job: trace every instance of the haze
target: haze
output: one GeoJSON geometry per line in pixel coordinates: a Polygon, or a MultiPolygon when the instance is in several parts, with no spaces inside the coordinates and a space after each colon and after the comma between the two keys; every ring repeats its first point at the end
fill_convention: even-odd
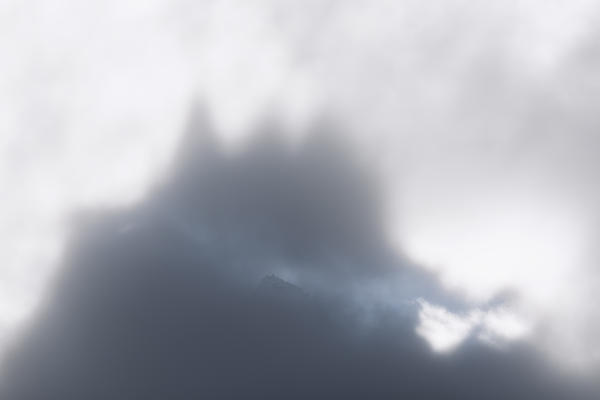
{"type": "MultiPolygon", "coordinates": [[[[598,180],[600,61],[598,50],[600,6],[593,1],[516,0],[499,3],[470,0],[398,1],[163,1],[0,1],[0,240],[0,361],[0,381],[24,399],[22,387],[44,374],[20,359],[42,360],[45,347],[38,338],[54,326],[63,326],[62,341],[88,310],[56,312],[71,302],[88,301],[68,292],[94,292],[94,277],[71,281],[79,265],[109,265],[109,250],[90,251],[115,245],[105,229],[135,236],[134,247],[114,250],[117,265],[136,265],[135,272],[123,272],[123,282],[136,282],[139,251],[154,251],[170,265],[219,264],[225,272],[214,282],[238,305],[249,291],[282,286],[317,298],[307,309],[289,305],[290,324],[319,321],[311,306],[345,322],[308,332],[306,342],[295,331],[289,343],[330,347],[337,337],[356,344],[355,361],[382,360],[380,378],[402,363],[395,358],[370,357],[361,335],[374,329],[386,338],[380,345],[413,349],[421,342],[432,357],[432,365],[415,350],[408,359],[433,379],[448,379],[445,392],[423,394],[427,399],[461,392],[470,385],[462,380],[477,363],[464,363],[452,379],[437,363],[454,363],[464,353],[485,359],[490,352],[511,361],[485,361],[484,365],[517,365],[542,376],[561,376],[559,398],[599,394],[589,378],[600,369],[600,310],[594,298],[600,286],[597,247],[600,218],[598,180]],[[183,253],[172,253],[141,233],[147,227],[183,253]],[[380,310],[390,311],[400,330],[385,325],[380,310]],[[181,232],[198,247],[181,247],[181,232]],[[520,346],[533,353],[515,362],[520,346]]],[[[242,322],[244,312],[271,315],[260,303],[213,309],[208,320],[219,327],[218,309],[233,315],[240,336],[219,346],[261,336],[242,322]]],[[[514,383],[508,368],[499,367],[476,391],[483,399],[501,395],[493,382],[512,381],[515,399],[539,392],[535,383],[514,383]]],[[[247,397],[265,394],[236,373],[227,377],[218,367],[210,379],[245,381],[247,397]]],[[[120,301],[156,305],[154,297],[135,296],[137,286],[120,301]]],[[[233,357],[223,349],[223,358],[249,366],[243,347],[233,357]]],[[[113,315],[115,308],[100,295],[98,315],[113,315]]],[[[315,393],[346,393],[313,381],[315,393]]],[[[106,290],[120,280],[118,271],[109,269],[106,290]]],[[[193,301],[227,302],[209,292],[193,301]]],[[[327,355],[335,367],[346,347],[327,355]]],[[[47,359],[79,353],[68,346],[47,359]]],[[[298,354],[292,352],[282,363],[296,366],[298,354]]],[[[339,380],[368,373],[344,370],[339,380]]],[[[166,274],[165,287],[184,283],[166,274]]],[[[215,395],[239,397],[214,385],[215,395]]],[[[400,393],[392,386],[373,398],[400,393]]],[[[89,375],[102,382],[104,368],[89,375]]],[[[138,362],[114,362],[135,369],[138,362]]],[[[272,318],[253,322],[273,326],[272,318]]],[[[417,384],[409,393],[426,393],[417,384]]],[[[181,396],[203,392],[195,387],[181,396]]],[[[81,333],[92,344],[97,338],[81,333]]]]}

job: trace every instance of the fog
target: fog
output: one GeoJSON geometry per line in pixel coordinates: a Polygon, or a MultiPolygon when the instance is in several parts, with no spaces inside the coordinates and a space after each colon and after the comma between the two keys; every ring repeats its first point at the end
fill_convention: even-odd
{"type": "MultiPolygon", "coordinates": [[[[343,321],[355,327],[312,332],[326,347],[335,335],[355,341],[347,330],[378,329],[393,336],[380,322],[380,306],[399,319],[398,346],[422,344],[413,360],[422,360],[424,348],[443,363],[473,345],[511,360],[513,346],[523,346],[533,353],[524,369],[542,374],[540,364],[576,380],[597,373],[600,360],[600,310],[593,298],[600,286],[597,247],[599,225],[597,104],[599,96],[597,6],[592,0],[565,1],[517,0],[497,3],[470,0],[434,1],[303,1],[161,1],[3,1],[0,10],[0,88],[0,238],[0,355],[20,360],[19,351],[54,324],[75,325],[80,311],[54,318],[61,305],[80,300],[55,300],[81,285],[66,283],[78,264],[107,264],[103,255],[87,255],[78,238],[98,224],[135,234],[138,223],[154,224],[177,249],[181,241],[171,229],[185,236],[211,238],[196,251],[221,254],[207,263],[225,264],[228,276],[219,278],[235,303],[270,274],[309,293],[326,296],[310,306],[338,316],[350,306],[357,314],[343,321]],[[218,164],[197,185],[197,168],[183,162],[218,164]],[[214,140],[212,150],[195,151],[194,135],[214,140]],[[89,212],[98,214],[89,226],[79,220],[89,212]],[[196,203],[195,184],[207,204],[196,203]],[[183,207],[190,213],[173,217],[170,213],[183,207]],[[239,269],[235,260],[245,260],[253,266],[239,269]],[[205,214],[213,216],[210,223],[196,220],[205,214]],[[247,187],[265,187],[259,196],[247,187]],[[191,193],[168,188],[189,186],[191,193]],[[228,245],[226,258],[218,251],[228,245]]],[[[190,264],[187,246],[181,259],[166,250],[154,250],[169,263],[190,264]]],[[[108,240],[103,233],[89,239],[92,249],[108,240]]],[[[145,300],[128,295],[121,301],[142,305],[145,300]]],[[[42,357],[44,345],[30,357],[42,357]]],[[[20,362],[6,362],[9,372],[20,362]]],[[[110,316],[113,307],[99,307],[110,316]]],[[[139,239],[144,250],[151,242],[139,239]]]]}

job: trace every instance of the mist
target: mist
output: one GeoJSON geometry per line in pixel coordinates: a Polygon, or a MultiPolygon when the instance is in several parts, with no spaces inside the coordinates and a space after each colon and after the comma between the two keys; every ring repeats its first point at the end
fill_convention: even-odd
{"type": "MultiPolygon", "coordinates": [[[[123,338],[140,335],[139,351],[172,361],[170,339],[189,321],[198,337],[200,315],[229,338],[188,339],[187,348],[213,348],[214,362],[201,364],[199,355],[190,355],[191,362],[212,370],[213,393],[196,387],[197,375],[189,375],[190,392],[241,398],[243,392],[226,392],[221,381],[240,382],[249,396],[282,396],[286,383],[267,393],[256,384],[275,370],[257,368],[257,381],[245,375],[251,363],[277,351],[268,344],[288,336],[293,351],[279,361],[289,367],[279,378],[288,384],[293,376],[311,377],[314,389],[289,389],[283,397],[305,397],[312,393],[381,397],[402,393],[434,398],[450,393],[468,398],[466,376],[486,365],[484,384],[473,386],[478,398],[595,396],[586,377],[596,375],[600,360],[600,312],[594,299],[600,284],[598,264],[597,113],[598,96],[597,5],[592,0],[562,1],[518,0],[497,4],[465,0],[418,2],[261,1],[248,4],[234,1],[62,2],[6,0],[1,8],[0,125],[0,238],[0,361],[0,379],[17,399],[42,395],[20,391],[44,375],[56,397],[70,386],[50,372],[69,376],[81,367],[83,383],[75,389],[85,397],[134,392],[141,375],[122,386],[98,383],[118,364],[125,371],[137,370],[141,359],[118,352],[97,371],[90,366],[105,348],[135,346],[123,338]],[[142,333],[147,310],[162,306],[178,311],[164,343],[156,335],[142,333]],[[426,385],[392,386],[391,379],[409,375],[409,364],[433,381],[444,381],[444,390],[427,392],[426,385]],[[76,328],[98,314],[98,325],[122,326],[119,318],[134,319],[110,340],[76,328]],[[274,326],[274,314],[295,328],[280,334],[259,334],[259,327],[274,326]],[[335,380],[354,381],[365,376],[365,393],[334,384],[335,380]],[[42,366],[62,357],[74,360],[63,369],[42,366]],[[291,373],[293,365],[321,364],[321,369],[291,373]],[[275,296],[282,309],[273,310],[264,297],[275,296]],[[239,370],[227,378],[223,370],[237,362],[239,370]],[[319,357],[317,348],[332,348],[330,355],[319,357]],[[506,393],[499,382],[507,382],[516,392],[506,393]],[[142,278],[157,273],[161,278],[151,283],[142,278]],[[194,304],[215,304],[197,313],[194,304]],[[132,306],[122,316],[116,304],[132,306]],[[89,353],[69,341],[89,344],[89,353]],[[367,389],[384,380],[378,393],[367,389]],[[147,290],[165,291],[165,299],[147,290]]],[[[170,392],[176,378],[165,378],[165,394],[170,392]]],[[[146,392],[161,398],[159,383],[146,392]]]]}

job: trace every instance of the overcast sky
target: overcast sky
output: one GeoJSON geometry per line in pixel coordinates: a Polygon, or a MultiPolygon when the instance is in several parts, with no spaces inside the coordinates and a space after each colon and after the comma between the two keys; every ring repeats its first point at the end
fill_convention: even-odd
{"type": "MultiPolygon", "coordinates": [[[[225,282],[257,282],[270,273],[306,291],[338,296],[362,310],[352,323],[379,326],[379,317],[369,311],[384,304],[400,315],[405,304],[417,317],[404,324],[434,353],[448,357],[472,341],[494,351],[511,353],[510,346],[526,346],[561,373],[583,377],[600,369],[600,310],[594,297],[600,287],[598,157],[600,146],[597,118],[600,93],[599,5],[592,0],[517,0],[498,2],[469,0],[395,1],[193,1],[187,0],[101,1],[0,0],[0,241],[0,355],[15,346],[50,309],[60,308],[56,287],[77,260],[79,242],[68,238],[95,228],[74,222],[81,211],[97,210],[108,222],[129,233],[138,222],[166,232],[164,217],[190,236],[208,235],[200,249],[210,253],[222,237],[239,237],[230,250],[253,265],[252,273],[237,272],[225,282]],[[230,167],[218,165],[198,190],[248,200],[225,207],[197,205],[199,214],[252,215],[238,224],[196,221],[186,193],[179,193],[177,176],[196,177],[193,167],[176,167],[183,160],[209,158],[208,153],[233,160],[230,167]],[[306,138],[336,130],[350,160],[367,170],[369,178],[335,193],[313,176],[323,175],[337,181],[355,180],[353,167],[326,174],[340,165],[324,162],[308,172],[289,160],[297,157],[301,166],[321,157],[342,157],[333,152],[314,156],[306,138]],[[222,150],[182,156],[181,145],[185,131],[201,137],[210,128],[222,150]],[[291,144],[266,148],[266,168],[247,147],[247,141],[268,129],[291,144]],[[323,210],[313,204],[337,204],[339,213],[324,222],[309,224],[323,210]],[[270,233],[255,240],[246,237],[247,228],[262,224],[284,238],[275,240],[270,233]],[[312,241],[326,243],[337,257],[314,259],[312,241]],[[156,194],[162,185],[186,204],[156,194]],[[261,187],[259,197],[246,187],[261,187]],[[293,195],[279,196],[284,185],[293,195]],[[286,187],[297,179],[299,190],[286,187]],[[297,267],[314,263],[324,268],[297,267]],[[252,180],[263,174],[267,182],[252,180]]],[[[338,327],[313,333],[316,341],[329,344],[332,334],[355,340],[338,327]]],[[[345,307],[325,299],[314,306],[336,315],[345,307]]],[[[233,266],[239,261],[218,254],[214,261],[233,266]]],[[[81,264],[109,263],[88,254],[81,264]]],[[[108,240],[102,232],[89,246],[101,246],[108,240]]],[[[236,300],[244,292],[227,286],[236,300]]],[[[176,234],[165,233],[167,241],[178,242],[176,234]]],[[[398,342],[413,340],[399,333],[398,342]]]]}

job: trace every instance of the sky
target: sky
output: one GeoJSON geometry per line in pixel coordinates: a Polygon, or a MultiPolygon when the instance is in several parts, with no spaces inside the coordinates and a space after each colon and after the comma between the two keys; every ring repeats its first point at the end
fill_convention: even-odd
{"type": "MultiPolygon", "coordinates": [[[[332,314],[336,323],[308,332],[306,342],[287,331],[291,341],[330,348],[338,336],[341,343],[327,358],[334,366],[348,354],[366,365],[381,362],[379,377],[350,366],[335,377],[365,376],[372,383],[405,369],[393,349],[410,352],[409,362],[459,394],[468,386],[461,379],[481,363],[489,366],[489,385],[480,385],[483,398],[494,398],[492,383],[515,379],[507,365],[514,363],[538,377],[516,385],[518,396],[537,392],[536,379],[554,373],[580,380],[600,369],[600,310],[593,299],[599,288],[597,154],[600,143],[596,119],[600,82],[597,47],[599,7],[592,0],[432,1],[237,1],[108,1],[0,0],[0,193],[0,353],[10,391],[37,375],[52,381],[46,370],[28,365],[46,354],[42,337],[54,326],[63,326],[48,341],[74,338],[93,345],[89,358],[99,357],[101,347],[128,342],[103,340],[74,328],[90,309],[71,309],[71,303],[97,304],[100,322],[120,326],[115,306],[101,295],[101,287],[132,307],[159,306],[159,299],[133,283],[146,272],[125,266],[142,262],[132,249],[148,252],[154,240],[174,246],[155,246],[156,258],[185,267],[199,256],[209,266],[224,265],[211,279],[231,296],[231,304],[213,292],[189,300],[220,303],[232,315],[238,336],[215,342],[218,349],[240,346],[246,336],[270,355],[279,336],[263,336],[241,316],[245,313],[298,315],[297,324],[332,314]],[[242,307],[247,291],[270,292],[274,280],[261,284],[269,274],[307,293],[310,300],[284,300],[281,310],[265,310],[261,299],[242,307]],[[77,267],[86,272],[90,265],[124,265],[123,281],[134,286],[119,288],[118,270],[109,270],[102,285],[77,267]],[[131,247],[122,249],[107,232],[133,236],[131,247]],[[216,147],[194,143],[212,131],[216,147]],[[524,359],[513,356],[520,345],[526,348],[524,359]],[[99,298],[77,294],[100,289],[99,298]],[[385,337],[369,355],[377,334],[385,337]],[[443,368],[461,364],[455,376],[443,368]],[[185,240],[197,241],[194,252],[185,240]],[[165,237],[146,236],[146,229],[165,237]],[[110,262],[111,246],[118,261],[110,262]]],[[[215,363],[214,383],[226,378],[225,366],[262,357],[240,351],[215,363]]],[[[104,367],[84,372],[83,394],[110,375],[104,367]]],[[[318,354],[291,353],[279,361],[286,365],[318,362],[318,354]]],[[[230,376],[251,393],[261,391],[240,369],[230,376]]],[[[77,346],[61,345],[56,355],[77,358],[77,346]]],[[[324,371],[303,372],[318,391],[324,371]]],[[[217,328],[222,322],[217,307],[206,316],[217,328]]],[[[189,311],[187,302],[169,296],[166,302],[189,311]]],[[[134,370],[140,358],[113,361],[134,370]]],[[[165,275],[176,287],[184,275],[165,275]]],[[[569,381],[560,390],[585,390],[569,381]]],[[[68,375],[79,368],[75,361],[63,370],[68,375]]],[[[415,385],[408,392],[420,393],[425,386],[415,385]]],[[[121,334],[139,331],[128,324],[121,334]]],[[[179,315],[174,330],[186,319],[179,315]]],[[[265,316],[265,327],[276,323],[265,316]]],[[[273,372],[265,367],[256,376],[273,372]]],[[[334,385],[325,389],[345,393],[334,385]]]]}

